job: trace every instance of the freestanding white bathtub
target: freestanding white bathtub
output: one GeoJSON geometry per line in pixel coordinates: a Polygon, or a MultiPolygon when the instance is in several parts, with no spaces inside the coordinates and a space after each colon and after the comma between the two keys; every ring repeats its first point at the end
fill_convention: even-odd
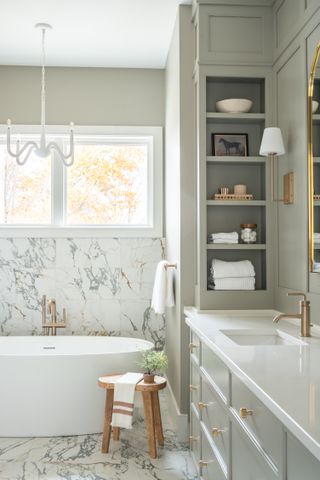
{"type": "Polygon", "coordinates": [[[105,374],[139,370],[141,352],[152,348],[153,344],[147,341],[133,338],[76,336],[39,337],[0,337],[0,437],[55,436],[74,435],[101,432],[103,424],[105,391],[97,386],[98,377],[105,374]]]}

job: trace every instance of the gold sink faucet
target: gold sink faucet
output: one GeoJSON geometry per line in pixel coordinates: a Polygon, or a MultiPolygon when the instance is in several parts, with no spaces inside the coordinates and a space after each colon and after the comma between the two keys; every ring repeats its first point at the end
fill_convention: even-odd
{"type": "Polygon", "coordinates": [[[304,293],[296,292],[288,293],[287,292],[287,296],[300,296],[304,298],[299,301],[299,313],[295,314],[280,314],[274,317],[273,322],[278,323],[280,319],[291,318],[296,318],[301,320],[301,337],[311,337],[310,328],[313,326],[310,321],[310,301],[308,301],[304,293]]]}
{"type": "Polygon", "coordinates": [[[63,322],[57,322],[57,314],[56,301],[53,299],[47,300],[46,295],[43,295],[41,303],[42,313],[42,325],[43,331],[45,336],[52,335],[56,335],[57,328],[66,328],[67,316],[66,310],[67,309],[63,308],[63,322]],[[48,322],[48,315],[50,315],[50,319],[48,322]]]}

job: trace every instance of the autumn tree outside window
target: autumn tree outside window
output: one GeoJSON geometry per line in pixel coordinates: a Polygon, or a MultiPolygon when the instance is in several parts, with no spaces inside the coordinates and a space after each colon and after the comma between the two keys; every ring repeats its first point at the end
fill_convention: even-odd
{"type": "MultiPolygon", "coordinates": [[[[75,138],[75,161],[72,167],[65,168],[58,158],[51,157],[44,159],[32,155],[24,166],[20,166],[7,154],[4,138],[0,139],[0,230],[5,231],[9,228],[22,234],[26,228],[54,234],[63,235],[88,235],[88,228],[106,236],[162,236],[162,127],[77,127],[75,138]]],[[[64,127],[50,127],[49,135],[64,148],[67,148],[67,141],[62,132],[64,127]]],[[[27,139],[33,136],[32,128],[20,126],[27,139]]]]}

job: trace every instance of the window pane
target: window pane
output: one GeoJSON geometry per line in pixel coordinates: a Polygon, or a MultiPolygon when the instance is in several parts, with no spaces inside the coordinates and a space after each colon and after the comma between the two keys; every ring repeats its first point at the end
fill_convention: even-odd
{"type": "Polygon", "coordinates": [[[67,169],[67,223],[75,225],[146,225],[148,221],[147,197],[148,193],[148,144],[131,145],[127,144],[87,144],[75,146],[75,161],[72,167],[67,169]]]}
{"type": "Polygon", "coordinates": [[[51,224],[51,160],[40,158],[32,153],[25,165],[19,166],[14,159],[7,154],[5,145],[0,145],[0,156],[1,160],[0,173],[0,222],[4,224],[51,224]]]}

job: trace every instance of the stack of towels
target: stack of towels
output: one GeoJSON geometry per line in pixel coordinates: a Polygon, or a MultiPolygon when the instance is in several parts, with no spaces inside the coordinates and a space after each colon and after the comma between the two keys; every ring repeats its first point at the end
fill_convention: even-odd
{"type": "Polygon", "coordinates": [[[320,242],[320,233],[314,233],[314,242],[315,244],[319,244],[320,242]]]}
{"type": "Polygon", "coordinates": [[[255,290],[255,270],[251,261],[247,260],[231,262],[224,261],[217,259],[213,259],[212,262],[210,272],[210,279],[209,288],[216,290],[255,290]]]}
{"type": "Polygon", "coordinates": [[[223,232],[219,233],[213,233],[209,235],[208,239],[209,243],[222,244],[235,244],[239,243],[239,234],[236,232],[231,232],[229,233],[223,232]]]}

